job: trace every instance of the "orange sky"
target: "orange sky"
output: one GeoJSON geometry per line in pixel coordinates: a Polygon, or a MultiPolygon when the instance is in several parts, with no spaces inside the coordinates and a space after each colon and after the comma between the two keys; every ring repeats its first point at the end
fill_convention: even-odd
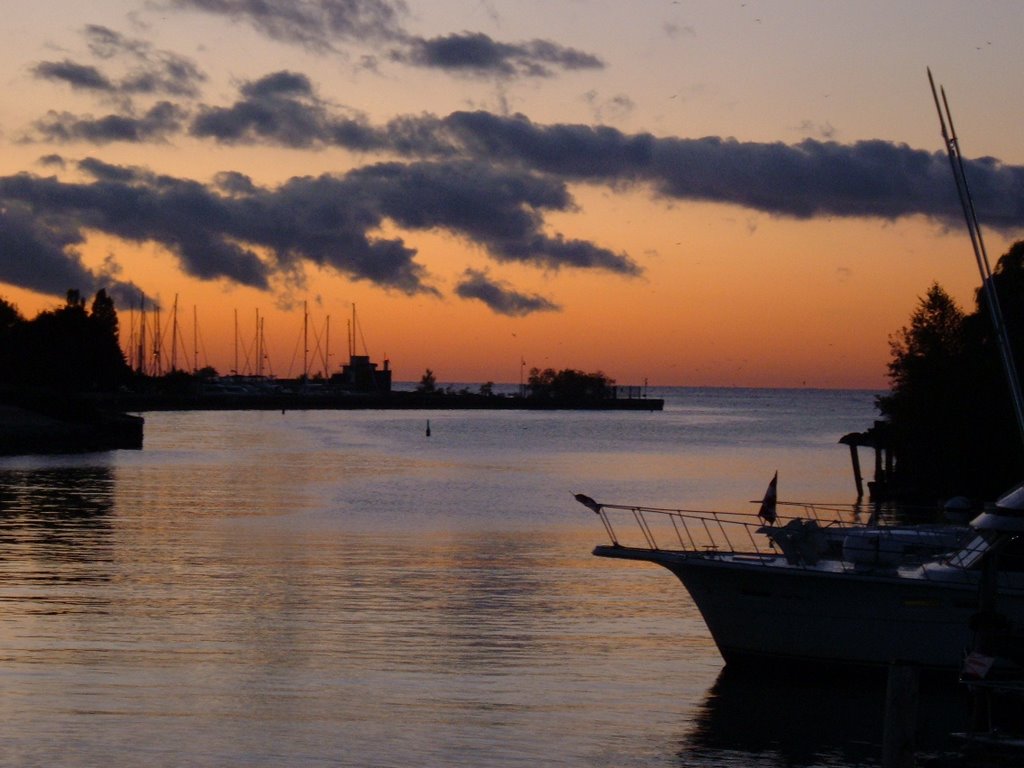
{"type": "MultiPolygon", "coordinates": [[[[257,311],[264,320],[269,372],[282,377],[302,372],[303,303],[309,309],[310,371],[320,371],[314,343],[330,318],[332,369],[345,360],[348,317],[355,302],[369,354],[390,359],[397,380],[416,380],[430,367],[440,382],[515,382],[525,366],[602,370],[622,384],[884,388],[889,336],[904,324],[931,282],[938,281],[969,311],[979,279],[967,237],[949,204],[954,184],[940,155],[921,176],[920,160],[943,149],[924,70],[930,64],[948,88],[967,158],[994,155],[1002,165],[979,167],[979,207],[1023,193],[1005,182],[1024,159],[1016,118],[1021,90],[1015,52],[1024,12],[1017,3],[865,3],[850,7],[803,2],[645,6],[627,13],[619,2],[413,2],[384,26],[273,25],[280,17],[205,14],[187,0],[157,6],[117,0],[95,9],[76,3],[18,4],[3,32],[7,78],[0,128],[5,147],[0,168],[0,293],[29,315],[60,302],[70,273],[98,287],[111,279],[161,302],[167,364],[171,307],[178,298],[181,367],[211,364],[224,374],[234,368],[235,313],[244,349],[252,345],[257,311]],[[205,249],[238,247],[266,269],[265,288],[215,268],[205,249]],[[396,120],[419,130],[399,143],[360,145],[338,128],[346,117],[375,138],[398,136],[396,120]],[[294,178],[326,176],[338,183],[320,197],[294,195],[294,178]],[[383,272],[384,241],[400,244],[411,272],[383,272]],[[238,195],[213,184],[223,171],[244,174],[253,190],[238,195]],[[459,164],[425,143],[454,137],[459,164]],[[126,195],[160,202],[161,210],[121,207],[126,195]],[[357,259],[347,249],[354,231],[373,251],[357,259]],[[334,207],[324,220],[306,214],[322,200],[334,207]],[[193,193],[224,213],[190,208],[193,193]],[[491,143],[508,128],[520,133],[509,145],[491,143]],[[425,175],[392,181],[414,168],[425,175]],[[77,272],[55,270],[64,258],[77,272]]],[[[1019,235],[1023,222],[1001,209],[984,233],[993,263],[1019,235]]],[[[314,23],[332,1],[295,5],[314,23]]],[[[132,326],[127,304],[118,299],[123,332],[132,326]]],[[[364,0],[362,8],[398,8],[390,2],[364,0]]]]}

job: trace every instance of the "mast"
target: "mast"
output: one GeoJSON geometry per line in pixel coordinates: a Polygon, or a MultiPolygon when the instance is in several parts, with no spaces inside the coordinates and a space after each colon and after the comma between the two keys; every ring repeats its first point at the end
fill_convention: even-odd
{"type": "Polygon", "coordinates": [[[238,326],[238,311],[235,307],[234,314],[234,369],[233,373],[237,376],[239,374],[238,357],[238,335],[239,331],[238,326]]]}
{"type": "Polygon", "coordinates": [[[262,375],[262,356],[261,341],[262,337],[261,330],[261,325],[259,309],[256,308],[255,313],[256,323],[255,354],[256,358],[255,369],[255,375],[258,377],[262,375]]]}
{"type": "Polygon", "coordinates": [[[303,376],[304,380],[308,380],[308,355],[309,351],[308,344],[308,305],[306,301],[304,301],[303,342],[303,376]]]}
{"type": "Polygon", "coordinates": [[[161,329],[160,320],[161,310],[158,304],[155,313],[155,321],[153,345],[153,360],[154,358],[153,373],[154,376],[161,376],[163,372],[162,368],[161,349],[161,329]]]}
{"type": "Polygon", "coordinates": [[[264,375],[264,362],[267,358],[266,349],[266,344],[264,332],[265,328],[265,317],[259,319],[259,375],[262,379],[264,375]]]}
{"type": "Polygon", "coordinates": [[[134,358],[136,346],[135,341],[135,311],[134,296],[130,297],[129,312],[129,336],[127,344],[127,359],[130,370],[135,370],[135,363],[134,358]]]}
{"type": "Polygon", "coordinates": [[[172,373],[177,370],[177,338],[178,322],[177,318],[178,300],[178,295],[176,292],[173,306],[172,315],[172,333],[171,356],[171,365],[170,370],[172,373]]]}
{"type": "Polygon", "coordinates": [[[997,342],[1011,394],[1020,435],[1024,441],[1024,399],[1022,395],[1020,382],[986,250],[972,197],[967,182],[964,164],[944,88],[937,89],[929,67],[927,71],[933,97],[940,121],[941,132],[948,154],[960,202],[982,281],[997,342]]]}
{"type": "Polygon", "coordinates": [[[198,329],[197,308],[194,304],[193,311],[193,373],[197,373],[199,369],[198,366],[198,329]]]}
{"type": "Polygon", "coordinates": [[[330,315],[327,315],[326,320],[324,352],[324,378],[330,378],[330,359],[331,355],[330,350],[330,315]]]}
{"type": "Polygon", "coordinates": [[[145,308],[145,298],[144,294],[140,294],[140,323],[139,342],[137,363],[138,365],[138,372],[143,375],[146,375],[146,355],[145,332],[146,323],[145,308]]]}

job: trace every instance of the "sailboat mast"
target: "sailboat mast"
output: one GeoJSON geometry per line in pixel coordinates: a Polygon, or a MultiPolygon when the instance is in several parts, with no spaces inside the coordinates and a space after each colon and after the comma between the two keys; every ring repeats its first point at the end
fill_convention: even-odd
{"type": "Polygon", "coordinates": [[[266,351],[265,333],[265,316],[259,320],[259,345],[260,349],[259,370],[259,375],[261,378],[264,374],[264,361],[268,359],[266,351]]]}
{"type": "Polygon", "coordinates": [[[330,359],[331,355],[330,350],[330,315],[327,315],[326,320],[324,352],[324,378],[330,378],[330,359]]]}
{"type": "Polygon", "coordinates": [[[130,370],[135,370],[134,358],[135,350],[135,311],[134,296],[131,297],[129,307],[129,336],[127,344],[127,359],[130,370]]]}
{"type": "Polygon", "coordinates": [[[944,88],[937,90],[929,67],[928,77],[939,118],[942,136],[945,143],[958,194],[986,297],[1004,370],[1010,390],[1020,435],[1024,441],[1024,401],[1019,378],[986,250],[972,197],[967,182],[963,160],[944,88]],[[941,91],[941,105],[939,96],[941,91]]]}
{"type": "Polygon", "coordinates": [[[138,365],[138,372],[143,375],[146,375],[146,354],[145,331],[146,326],[145,303],[145,296],[140,293],[140,331],[137,363],[138,365]]]}
{"type": "Polygon", "coordinates": [[[197,373],[199,369],[198,366],[198,329],[197,308],[194,304],[193,311],[193,373],[197,373]]]}
{"type": "Polygon", "coordinates": [[[160,320],[161,310],[158,304],[155,313],[155,321],[153,345],[153,354],[154,360],[153,371],[153,375],[157,376],[161,376],[163,372],[162,368],[161,349],[161,327],[160,320]]]}
{"type": "Polygon", "coordinates": [[[259,310],[257,307],[255,311],[256,325],[255,330],[256,334],[255,343],[255,353],[256,357],[255,370],[255,374],[257,377],[262,375],[262,361],[261,338],[261,331],[259,310]]]}
{"type": "Polygon", "coordinates": [[[177,339],[178,321],[177,317],[178,301],[178,293],[175,296],[172,313],[172,333],[171,356],[171,365],[170,370],[172,373],[177,370],[177,339]]]}

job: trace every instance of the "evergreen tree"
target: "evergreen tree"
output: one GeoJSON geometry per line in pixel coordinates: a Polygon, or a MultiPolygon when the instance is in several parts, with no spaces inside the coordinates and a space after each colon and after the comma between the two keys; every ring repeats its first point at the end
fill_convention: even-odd
{"type": "MultiPolygon", "coordinates": [[[[977,292],[977,311],[966,316],[946,292],[934,283],[911,317],[910,325],[898,331],[890,341],[892,356],[889,366],[890,393],[878,399],[879,412],[890,422],[896,460],[895,480],[907,493],[928,501],[961,494],[986,499],[994,498],[1024,478],[1024,448],[984,291],[977,292]]],[[[992,279],[997,292],[1011,343],[1024,350],[1024,243],[1017,243],[999,260],[992,279]]],[[[1019,370],[1023,361],[1020,354],[1015,354],[1019,370]]]]}
{"type": "Polygon", "coordinates": [[[0,360],[3,364],[1,386],[7,394],[20,392],[35,395],[50,393],[66,395],[85,392],[110,391],[126,381],[130,373],[118,340],[118,321],[113,302],[102,289],[93,300],[92,313],[86,312],[86,303],[77,290],[68,290],[64,306],[42,312],[30,321],[24,321],[10,303],[0,299],[0,360]]]}

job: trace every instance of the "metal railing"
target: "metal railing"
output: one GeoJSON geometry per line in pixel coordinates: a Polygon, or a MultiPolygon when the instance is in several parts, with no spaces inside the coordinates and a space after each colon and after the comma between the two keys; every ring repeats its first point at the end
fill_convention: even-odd
{"type": "Polygon", "coordinates": [[[919,563],[956,548],[967,530],[951,526],[887,526],[857,519],[856,507],[831,505],[787,504],[782,506],[799,509],[800,515],[779,515],[771,525],[755,515],[732,512],[662,508],[600,503],[579,493],[575,498],[598,515],[613,546],[670,552],[697,553],[707,557],[717,554],[776,559],[782,556],[793,565],[811,565],[824,560],[832,560],[846,568],[919,563]]]}

